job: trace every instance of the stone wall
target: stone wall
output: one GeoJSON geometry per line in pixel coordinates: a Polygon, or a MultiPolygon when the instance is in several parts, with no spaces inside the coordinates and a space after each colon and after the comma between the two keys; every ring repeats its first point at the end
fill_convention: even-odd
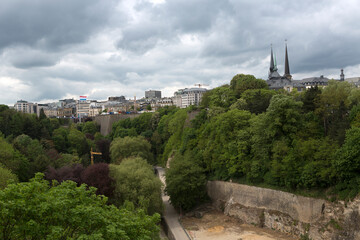
{"type": "Polygon", "coordinates": [[[112,124],[117,121],[128,118],[134,118],[140,115],[141,114],[110,114],[108,115],[99,115],[95,117],[95,119],[96,123],[100,125],[100,133],[104,136],[105,136],[111,133],[112,129],[112,124]]]}
{"type": "Polygon", "coordinates": [[[246,223],[268,228],[298,236],[306,235],[313,239],[353,240],[360,239],[360,198],[353,199],[355,200],[347,203],[343,202],[334,203],[319,199],[304,197],[285,192],[233,183],[218,181],[209,181],[207,187],[209,196],[217,207],[223,210],[225,214],[238,218],[246,223]]]}

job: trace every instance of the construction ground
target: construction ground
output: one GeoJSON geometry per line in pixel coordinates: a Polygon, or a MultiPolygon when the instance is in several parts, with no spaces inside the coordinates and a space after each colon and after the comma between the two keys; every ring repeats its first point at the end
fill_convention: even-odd
{"type": "Polygon", "coordinates": [[[238,219],[224,215],[221,211],[215,209],[208,205],[196,211],[189,213],[182,217],[181,223],[193,240],[298,240],[298,238],[274,231],[270,229],[260,228],[255,226],[242,223],[241,219],[238,219]]]}

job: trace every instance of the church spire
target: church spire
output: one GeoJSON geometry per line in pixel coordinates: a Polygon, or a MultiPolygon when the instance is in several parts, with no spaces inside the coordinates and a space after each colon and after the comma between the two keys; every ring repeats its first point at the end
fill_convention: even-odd
{"type": "Polygon", "coordinates": [[[277,71],[278,70],[277,66],[276,55],[274,52],[274,71],[277,71]]]}
{"type": "Polygon", "coordinates": [[[269,68],[270,72],[271,73],[275,71],[274,61],[273,54],[272,43],[271,45],[271,55],[270,66],[270,70],[269,68]]]}
{"type": "Polygon", "coordinates": [[[285,39],[285,70],[284,77],[285,77],[289,79],[293,78],[292,77],[290,73],[289,63],[288,56],[287,46],[287,42],[285,39]]]}

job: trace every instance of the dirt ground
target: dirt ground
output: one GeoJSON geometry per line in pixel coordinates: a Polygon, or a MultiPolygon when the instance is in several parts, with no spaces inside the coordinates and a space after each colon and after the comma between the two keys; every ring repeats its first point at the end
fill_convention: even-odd
{"type": "Polygon", "coordinates": [[[188,214],[181,219],[182,224],[192,238],[194,240],[297,240],[300,239],[268,229],[256,227],[248,224],[243,224],[240,220],[224,215],[223,213],[208,206],[204,209],[198,212],[188,214]]]}

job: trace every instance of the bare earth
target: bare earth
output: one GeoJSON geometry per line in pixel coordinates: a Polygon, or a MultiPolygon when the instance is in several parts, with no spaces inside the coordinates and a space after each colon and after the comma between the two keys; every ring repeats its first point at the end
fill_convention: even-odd
{"type": "Polygon", "coordinates": [[[239,220],[225,215],[221,212],[217,210],[211,209],[202,212],[203,216],[200,218],[185,216],[181,220],[182,224],[189,234],[194,240],[295,240],[299,239],[288,235],[273,231],[269,229],[261,228],[246,224],[244,224],[239,220]]]}

